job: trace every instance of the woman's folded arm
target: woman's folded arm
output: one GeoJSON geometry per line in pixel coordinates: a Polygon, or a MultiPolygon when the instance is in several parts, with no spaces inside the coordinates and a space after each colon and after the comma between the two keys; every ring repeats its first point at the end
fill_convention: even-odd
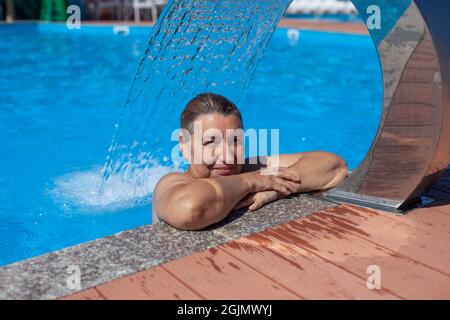
{"type": "Polygon", "coordinates": [[[293,174],[282,170],[275,175],[262,175],[257,171],[221,177],[192,179],[184,175],[176,173],[167,175],[159,181],[153,194],[153,210],[155,215],[174,227],[183,230],[199,230],[224,219],[241,200],[250,193],[268,190],[275,190],[284,194],[291,194],[300,184],[299,178],[293,174]]]}

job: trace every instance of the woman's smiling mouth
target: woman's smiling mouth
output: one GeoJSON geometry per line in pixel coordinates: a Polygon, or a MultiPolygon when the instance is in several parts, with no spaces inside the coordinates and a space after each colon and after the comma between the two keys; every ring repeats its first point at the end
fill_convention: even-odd
{"type": "Polygon", "coordinates": [[[216,166],[212,168],[214,169],[213,170],[220,175],[229,175],[233,173],[233,166],[216,166]]]}

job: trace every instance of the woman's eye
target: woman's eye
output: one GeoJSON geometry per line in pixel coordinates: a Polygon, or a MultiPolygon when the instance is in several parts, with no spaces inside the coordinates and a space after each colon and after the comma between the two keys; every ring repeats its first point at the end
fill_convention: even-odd
{"type": "Polygon", "coordinates": [[[204,140],[203,145],[207,145],[210,144],[214,142],[214,140],[207,140],[209,141],[205,141],[204,140]]]}

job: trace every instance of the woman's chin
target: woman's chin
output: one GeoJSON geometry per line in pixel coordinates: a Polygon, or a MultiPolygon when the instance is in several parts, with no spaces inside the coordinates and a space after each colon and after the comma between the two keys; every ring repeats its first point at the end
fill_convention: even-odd
{"type": "Polygon", "coordinates": [[[222,169],[215,169],[212,171],[213,175],[218,176],[227,176],[236,174],[234,170],[222,169]]]}

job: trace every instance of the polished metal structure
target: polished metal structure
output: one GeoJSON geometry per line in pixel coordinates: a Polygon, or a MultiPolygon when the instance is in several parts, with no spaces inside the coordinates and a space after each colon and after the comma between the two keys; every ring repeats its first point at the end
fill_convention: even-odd
{"type": "MultiPolygon", "coordinates": [[[[371,0],[369,4],[379,6],[383,25],[381,29],[369,30],[376,45],[382,66],[384,87],[382,113],[378,131],[370,149],[360,166],[339,186],[323,194],[324,198],[392,211],[403,212],[421,202],[421,197],[447,168],[450,161],[450,20],[450,1],[434,0],[397,0],[393,1],[371,0]]],[[[353,0],[362,17],[370,17],[367,8],[369,2],[364,0],[353,0]]]]}

